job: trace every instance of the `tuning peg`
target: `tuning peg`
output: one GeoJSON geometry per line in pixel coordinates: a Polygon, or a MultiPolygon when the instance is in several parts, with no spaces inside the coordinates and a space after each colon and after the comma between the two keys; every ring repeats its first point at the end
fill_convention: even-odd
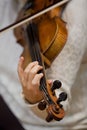
{"type": "Polygon", "coordinates": [[[51,87],[52,93],[55,89],[59,89],[62,85],[62,84],[59,80],[55,80],[53,83],[52,89],[51,87]]]}
{"type": "Polygon", "coordinates": [[[46,107],[46,102],[44,101],[42,103],[41,101],[38,105],[38,107],[40,110],[44,110],[46,107]]]}
{"type": "Polygon", "coordinates": [[[57,101],[58,104],[61,102],[66,100],[67,98],[67,94],[64,92],[62,92],[62,94],[61,92],[57,101]]]}

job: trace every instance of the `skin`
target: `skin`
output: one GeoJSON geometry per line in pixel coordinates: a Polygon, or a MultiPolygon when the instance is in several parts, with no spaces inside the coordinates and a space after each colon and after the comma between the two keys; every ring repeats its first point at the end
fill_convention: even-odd
{"type": "MultiPolygon", "coordinates": [[[[22,85],[23,93],[25,97],[29,102],[33,104],[38,102],[42,100],[43,98],[43,93],[39,90],[40,82],[41,78],[43,77],[43,73],[36,74],[39,73],[37,72],[43,69],[43,67],[39,65],[37,61],[29,63],[25,69],[23,69],[24,57],[20,57],[20,59],[18,65],[18,73],[20,81],[22,85]]],[[[60,10],[62,10],[58,7],[59,8],[56,8],[48,12],[49,17],[52,18],[53,18],[60,15],[60,10]]],[[[52,80],[47,80],[47,82],[51,87],[52,83],[52,80]]]]}
{"type": "MultiPolygon", "coordinates": [[[[29,63],[25,69],[23,69],[24,57],[20,57],[20,59],[18,65],[18,73],[20,81],[22,85],[23,93],[25,97],[29,102],[33,104],[38,102],[42,100],[43,98],[43,93],[39,90],[40,82],[41,78],[43,77],[43,73],[39,73],[38,75],[38,71],[42,70],[43,68],[43,67],[39,65],[37,61],[36,61],[29,63]]],[[[47,81],[50,86],[52,84],[52,80],[49,80],[47,81]]]]}

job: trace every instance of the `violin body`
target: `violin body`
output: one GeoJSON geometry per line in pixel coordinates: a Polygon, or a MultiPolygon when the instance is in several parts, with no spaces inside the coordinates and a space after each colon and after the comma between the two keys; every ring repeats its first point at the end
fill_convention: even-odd
{"type": "MultiPolygon", "coordinates": [[[[24,48],[22,55],[25,59],[24,68],[32,61],[32,54],[34,58],[35,56],[30,52],[33,52],[33,50],[32,46],[36,46],[37,45],[34,45],[38,43],[37,47],[39,44],[40,49],[38,47],[34,48],[36,51],[37,54],[37,50],[40,50],[39,54],[40,59],[38,60],[38,58],[33,60],[33,61],[36,60],[38,61],[40,60],[40,65],[43,65],[44,62],[45,68],[50,67],[50,66],[53,61],[63,48],[66,42],[67,38],[67,34],[66,23],[60,18],[61,10],[62,8],[60,7],[56,8],[50,12],[44,14],[37,18],[36,18],[32,21],[33,24],[31,24],[31,22],[26,23],[25,25],[18,27],[15,30],[14,28],[14,33],[18,43],[24,48]],[[34,30],[34,25],[37,27],[37,31],[36,33],[34,30]],[[35,37],[37,32],[38,38],[35,37]],[[26,34],[27,32],[27,36],[26,34]],[[32,36],[33,34],[33,38],[32,36]],[[36,42],[35,40],[36,38],[36,42]]],[[[42,110],[46,108],[48,115],[46,119],[49,123],[52,119],[58,120],[58,121],[62,119],[64,117],[65,113],[63,107],[60,103],[61,101],[65,101],[67,97],[65,93],[62,93],[58,99],[54,93],[55,93],[55,89],[62,87],[59,81],[54,82],[52,89],[47,83],[45,78],[45,74],[44,76],[41,80],[41,86],[40,90],[43,91],[44,98],[44,102],[40,102],[38,106],[38,108],[42,110]]],[[[17,21],[27,16],[30,16],[35,13],[59,1],[57,0],[28,0],[22,10],[20,11],[18,16],[16,20],[17,21]]],[[[45,73],[44,70],[43,73],[45,73]]]]}
{"type": "MultiPolygon", "coordinates": [[[[37,26],[39,35],[40,45],[41,51],[45,66],[47,67],[45,68],[50,67],[50,66],[52,62],[60,52],[63,48],[67,40],[67,37],[68,33],[66,27],[66,23],[58,16],[57,15],[61,13],[61,8],[59,7],[53,10],[52,11],[51,15],[50,16],[50,12],[49,12],[44,15],[43,15],[33,21],[37,24],[37,26]]],[[[25,35],[24,27],[22,26],[21,26],[14,29],[14,33],[17,40],[17,44],[18,43],[24,47],[24,50],[22,54],[23,55],[25,59],[24,67],[24,69],[31,60],[29,52],[28,46],[25,35]]],[[[34,12],[30,7],[26,12],[23,8],[20,12],[17,18],[17,21],[29,15],[31,15],[32,12],[34,12]]],[[[39,5],[41,3],[35,5],[38,5],[41,7],[40,10],[43,8],[43,6],[39,5]]],[[[39,7],[38,6],[34,9],[36,9],[36,13],[37,12],[39,7]]],[[[37,0],[35,1],[39,1],[41,0],[37,0]]],[[[42,5],[44,5],[44,1],[42,5]]],[[[47,5],[49,4],[47,1],[47,5]]]]}

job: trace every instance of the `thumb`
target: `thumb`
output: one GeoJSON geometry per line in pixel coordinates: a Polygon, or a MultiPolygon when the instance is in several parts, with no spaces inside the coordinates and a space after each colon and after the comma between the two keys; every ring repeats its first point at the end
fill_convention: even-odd
{"type": "Polygon", "coordinates": [[[46,81],[48,82],[47,83],[50,85],[54,84],[52,83],[54,82],[50,79],[46,81]]]}

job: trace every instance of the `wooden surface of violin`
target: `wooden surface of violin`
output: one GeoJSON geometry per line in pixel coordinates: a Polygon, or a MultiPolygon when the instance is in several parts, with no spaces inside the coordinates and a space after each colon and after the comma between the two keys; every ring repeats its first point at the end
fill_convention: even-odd
{"type": "MultiPolygon", "coordinates": [[[[48,67],[50,66],[52,62],[55,58],[60,52],[63,48],[66,42],[67,38],[67,34],[66,23],[57,15],[59,14],[60,16],[62,7],[59,7],[41,16],[40,17],[35,19],[34,22],[37,24],[38,28],[39,37],[40,43],[41,52],[42,52],[44,60],[46,67],[48,67]]],[[[25,57],[24,69],[26,66],[30,61],[29,51],[27,42],[25,36],[24,26],[21,26],[19,27],[15,29],[14,28],[14,33],[16,37],[18,43],[24,47],[24,50],[22,55],[25,57]]],[[[32,8],[33,4],[32,0],[29,0],[29,3],[26,3],[22,10],[20,11],[18,16],[17,19],[18,20],[23,18],[27,16],[32,14],[32,11],[34,14],[35,10],[32,9],[32,8]]],[[[35,8],[37,13],[38,9],[39,11],[38,7],[39,9],[38,5],[39,7],[40,5],[40,10],[44,8],[43,7],[46,5],[44,0],[44,3],[43,0],[37,0],[35,1],[34,5],[37,5],[36,8],[34,6],[33,8],[35,8]],[[38,3],[36,4],[36,1],[39,1],[40,1],[39,4],[38,3]],[[44,6],[41,6],[41,4],[42,2],[43,3],[42,5],[44,6]]],[[[50,4],[53,4],[53,1],[51,1],[52,3],[50,4]]],[[[48,6],[48,1],[47,4],[48,6]]]]}
{"type": "MultiPolygon", "coordinates": [[[[24,68],[28,65],[30,61],[34,61],[35,60],[39,61],[40,65],[43,65],[43,63],[45,64],[45,68],[50,67],[50,66],[52,62],[60,52],[64,46],[66,42],[67,38],[67,33],[66,24],[60,17],[62,7],[60,7],[53,9],[54,10],[48,12],[33,20],[32,21],[32,25],[31,22],[27,22],[27,23],[13,30],[16,37],[18,43],[24,47],[24,50],[22,54],[23,55],[25,59],[24,68]],[[34,28],[34,27],[37,28],[37,33],[34,28]],[[37,44],[38,43],[40,47],[40,50],[37,44]],[[39,56],[39,60],[38,57],[36,58],[37,54],[39,56]],[[34,51],[35,51],[35,54],[31,53],[34,51]],[[37,36],[36,33],[38,34],[37,36]],[[26,34],[27,32],[27,36],[26,34]],[[35,47],[32,47],[33,46],[35,47]],[[31,51],[32,49],[32,52],[31,51]]],[[[61,83],[58,81],[54,81],[53,86],[50,87],[47,83],[44,74],[44,76],[41,80],[41,91],[43,91],[44,99],[44,101],[39,103],[38,107],[42,110],[45,109],[47,110],[48,115],[46,119],[49,123],[52,119],[59,120],[60,120],[64,117],[65,113],[63,107],[60,102],[63,101],[65,101],[67,97],[67,94],[63,92],[59,95],[59,98],[56,97],[55,93],[55,89],[59,89],[61,87],[61,83]]],[[[49,6],[58,2],[60,1],[58,0],[28,0],[25,4],[21,11],[20,10],[19,14],[17,18],[17,21],[27,16],[31,16],[31,14],[33,14],[45,8],[49,7],[49,6]]],[[[43,73],[45,73],[44,70],[43,73]]]]}

